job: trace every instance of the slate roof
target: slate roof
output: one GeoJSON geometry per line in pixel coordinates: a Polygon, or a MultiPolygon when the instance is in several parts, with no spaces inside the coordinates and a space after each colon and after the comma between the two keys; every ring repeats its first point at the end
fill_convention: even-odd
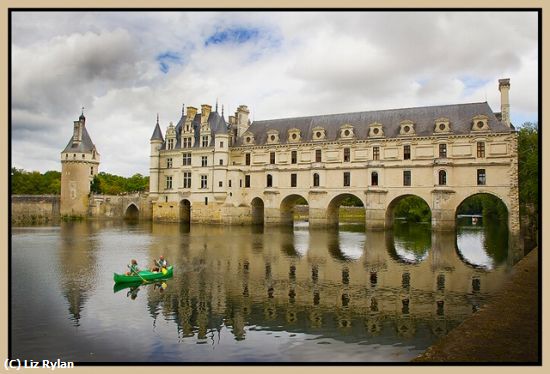
{"type": "Polygon", "coordinates": [[[153,133],[150,140],[159,140],[164,141],[162,134],[162,132],[160,128],[159,123],[157,122],[153,133]]]}
{"type": "MultiPolygon", "coordinates": [[[[470,134],[471,126],[473,117],[477,115],[486,115],[491,132],[510,132],[515,129],[508,127],[497,118],[486,102],[475,103],[407,108],[359,112],[302,117],[254,121],[247,131],[253,133],[256,145],[266,143],[268,130],[274,129],[279,131],[279,144],[287,144],[289,129],[296,128],[300,129],[302,142],[312,141],[313,128],[318,127],[324,128],[326,134],[325,141],[333,141],[338,139],[340,127],[345,124],[351,124],[354,128],[356,139],[368,139],[369,125],[375,122],[381,123],[383,127],[385,138],[396,138],[399,134],[401,121],[410,120],[414,122],[416,136],[433,136],[436,119],[443,117],[450,119],[451,134],[470,134]]],[[[237,140],[237,145],[243,145],[242,138],[237,140]]]]}
{"type": "MultiPolygon", "coordinates": [[[[225,120],[218,112],[212,111],[208,118],[208,122],[210,126],[211,130],[211,135],[210,142],[209,146],[214,146],[216,134],[228,134],[228,125],[225,120]]],[[[201,116],[198,112],[192,122],[194,129],[194,134],[195,138],[194,147],[201,147],[200,135],[201,116]]],[[[175,148],[181,148],[181,137],[180,137],[182,129],[186,121],[187,115],[183,115],[175,126],[176,134],[176,143],[175,148]]],[[[166,149],[166,138],[163,144],[163,149],[166,149]]],[[[159,132],[162,140],[162,135],[159,127],[159,132]]],[[[153,135],[154,136],[156,132],[156,127],[153,135]]]]}
{"type": "Polygon", "coordinates": [[[77,144],[73,144],[73,138],[72,136],[63,152],[85,153],[91,152],[96,148],[92,141],[86,129],[85,125],[82,125],[82,138],[81,142],[77,144]]]}

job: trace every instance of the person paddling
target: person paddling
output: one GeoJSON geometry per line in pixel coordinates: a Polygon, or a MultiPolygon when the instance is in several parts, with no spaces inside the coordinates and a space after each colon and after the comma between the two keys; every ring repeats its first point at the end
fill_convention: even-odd
{"type": "Polygon", "coordinates": [[[140,270],[139,270],[137,262],[135,259],[132,259],[131,262],[132,263],[128,265],[128,268],[131,270],[125,274],[129,275],[140,275],[138,274],[140,270]]]}
{"type": "Polygon", "coordinates": [[[168,267],[168,263],[166,259],[165,259],[163,255],[161,255],[158,260],[154,260],[156,267],[155,267],[151,270],[157,272],[159,271],[162,271],[168,267]]]}

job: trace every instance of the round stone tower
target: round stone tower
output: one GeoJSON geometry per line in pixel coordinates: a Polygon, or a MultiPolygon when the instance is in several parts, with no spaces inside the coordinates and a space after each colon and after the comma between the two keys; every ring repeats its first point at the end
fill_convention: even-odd
{"type": "Polygon", "coordinates": [[[100,161],[100,156],[87,131],[85,125],[86,119],[83,112],[78,121],[74,121],[73,135],[66,147],[61,153],[62,174],[61,175],[61,193],[60,212],[62,216],[66,215],[73,216],[86,216],[88,212],[90,188],[94,177],[98,173],[98,169],[100,161]]]}

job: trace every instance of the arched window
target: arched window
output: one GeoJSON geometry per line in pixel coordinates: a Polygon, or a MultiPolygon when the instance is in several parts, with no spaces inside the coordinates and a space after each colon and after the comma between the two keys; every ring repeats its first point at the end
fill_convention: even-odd
{"type": "Polygon", "coordinates": [[[374,186],[378,186],[378,173],[376,172],[372,172],[371,175],[371,185],[374,186]]]}
{"type": "Polygon", "coordinates": [[[440,170],[439,173],[439,177],[438,179],[439,185],[446,185],[446,179],[447,179],[446,175],[446,171],[442,170],[440,170]]]}
{"type": "Polygon", "coordinates": [[[313,178],[313,186],[315,187],[319,187],[320,183],[319,173],[318,175],[318,173],[314,173],[313,178]]]}
{"type": "Polygon", "coordinates": [[[273,183],[272,179],[272,175],[271,174],[267,174],[267,181],[266,183],[267,187],[272,187],[273,183]]]}

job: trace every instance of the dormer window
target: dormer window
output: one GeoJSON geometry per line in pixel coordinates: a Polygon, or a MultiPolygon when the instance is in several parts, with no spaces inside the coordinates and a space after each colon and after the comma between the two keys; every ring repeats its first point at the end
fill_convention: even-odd
{"type": "Polygon", "coordinates": [[[255,141],[254,138],[254,134],[249,131],[248,131],[243,134],[243,143],[246,145],[253,145],[255,141]]]}
{"type": "Polygon", "coordinates": [[[314,127],[312,131],[312,138],[314,141],[318,141],[323,140],[326,138],[326,132],[324,128],[320,127],[314,127]]]}
{"type": "Polygon", "coordinates": [[[400,132],[399,134],[403,136],[410,136],[415,135],[415,131],[414,124],[412,121],[408,120],[405,120],[400,122],[400,132]]]}
{"type": "Polygon", "coordinates": [[[369,137],[383,137],[384,135],[383,126],[381,123],[375,122],[369,125],[369,137]]]}
{"type": "Polygon", "coordinates": [[[182,148],[191,148],[192,146],[192,137],[183,137],[182,140],[182,148]]]}
{"type": "Polygon", "coordinates": [[[202,137],[201,146],[204,147],[208,147],[209,145],[209,136],[207,135],[203,135],[202,137]]]}
{"type": "Polygon", "coordinates": [[[267,133],[267,143],[270,144],[275,144],[279,143],[279,132],[276,130],[269,130],[267,133]]]}
{"type": "Polygon", "coordinates": [[[172,122],[170,122],[166,132],[167,146],[166,150],[167,149],[169,150],[174,149],[175,145],[175,143],[176,133],[175,128],[172,122]]]}
{"type": "Polygon", "coordinates": [[[288,141],[291,142],[297,142],[301,141],[301,134],[299,129],[295,128],[288,130],[288,141]]]}
{"type": "Polygon", "coordinates": [[[488,117],[484,115],[478,115],[472,118],[472,131],[486,131],[490,130],[488,123],[488,117]]]}
{"type": "Polygon", "coordinates": [[[350,124],[345,124],[340,127],[340,138],[343,139],[353,139],[355,136],[354,131],[354,127],[350,124]]]}
{"type": "Polygon", "coordinates": [[[450,122],[448,118],[441,117],[443,118],[437,118],[435,122],[434,133],[448,133],[451,131],[450,122]]]}

